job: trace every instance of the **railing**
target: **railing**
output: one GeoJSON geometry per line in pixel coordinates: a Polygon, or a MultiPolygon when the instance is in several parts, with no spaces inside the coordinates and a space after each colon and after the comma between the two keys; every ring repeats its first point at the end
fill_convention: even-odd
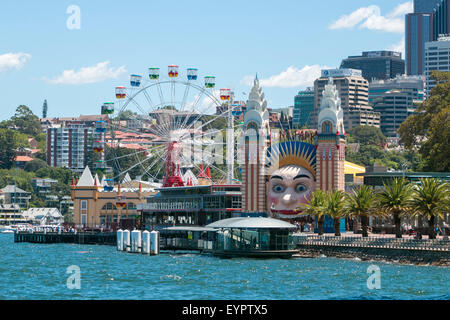
{"type": "Polygon", "coordinates": [[[381,237],[370,237],[366,238],[346,236],[341,237],[331,236],[321,236],[315,235],[313,236],[300,236],[296,237],[296,242],[297,246],[301,245],[322,246],[347,247],[372,248],[398,249],[411,250],[441,251],[448,252],[450,251],[450,240],[434,240],[424,239],[420,240],[412,239],[401,239],[381,237]]]}

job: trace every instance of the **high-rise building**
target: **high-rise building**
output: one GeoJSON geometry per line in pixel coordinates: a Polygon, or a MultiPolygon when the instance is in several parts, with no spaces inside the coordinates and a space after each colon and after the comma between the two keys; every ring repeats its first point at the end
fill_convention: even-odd
{"type": "Polygon", "coordinates": [[[295,101],[293,115],[293,124],[294,128],[310,127],[311,123],[311,117],[314,111],[314,100],[315,96],[314,92],[314,88],[309,87],[303,91],[299,91],[295,97],[295,101]]]}
{"type": "Polygon", "coordinates": [[[400,52],[386,51],[372,51],[368,52],[363,52],[361,56],[350,56],[342,61],[340,69],[348,68],[362,70],[362,76],[369,81],[376,79],[387,79],[394,78],[398,75],[401,75],[405,73],[405,63],[400,52]]]}
{"type": "Polygon", "coordinates": [[[401,124],[411,115],[415,112],[417,103],[424,101],[424,76],[402,76],[395,79],[376,81],[372,82],[369,87],[369,101],[373,106],[375,111],[381,113],[380,127],[383,133],[389,137],[398,137],[397,132],[401,124]]]}
{"type": "Polygon", "coordinates": [[[348,69],[334,69],[330,70],[323,70],[321,78],[315,80],[315,106],[312,121],[312,127],[317,126],[318,111],[322,102],[322,94],[331,77],[338,90],[344,112],[344,124],[346,129],[349,130],[356,126],[363,125],[369,125],[379,127],[380,123],[380,113],[374,112],[368,101],[368,95],[369,83],[366,79],[362,77],[362,73],[360,70],[348,69]]]}
{"type": "Polygon", "coordinates": [[[56,128],[47,128],[47,164],[52,167],[64,167],[80,173],[84,170],[89,161],[89,157],[93,152],[93,143],[98,140],[97,134],[94,127],[86,127],[86,126],[79,124],[70,124],[66,127],[56,128]]]}
{"type": "Polygon", "coordinates": [[[450,34],[450,0],[440,0],[434,11],[434,36],[433,40],[437,40],[441,35],[450,34]]]}
{"type": "Polygon", "coordinates": [[[432,70],[441,71],[450,71],[450,36],[442,36],[437,41],[427,42],[425,45],[425,64],[426,86],[426,95],[429,96],[433,87],[436,85],[436,81],[430,78],[431,72],[432,70]]]}
{"type": "Polygon", "coordinates": [[[414,0],[414,13],[433,13],[433,11],[436,7],[441,1],[442,0],[414,0]]]}
{"type": "Polygon", "coordinates": [[[434,35],[433,28],[433,13],[412,13],[406,15],[406,30],[405,35],[406,71],[407,75],[423,75],[424,71],[424,57],[425,43],[432,40],[434,35]]]}

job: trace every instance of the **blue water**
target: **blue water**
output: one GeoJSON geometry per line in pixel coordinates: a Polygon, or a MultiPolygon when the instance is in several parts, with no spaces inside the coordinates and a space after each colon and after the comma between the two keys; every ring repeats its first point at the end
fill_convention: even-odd
{"type": "Polygon", "coordinates": [[[450,267],[442,267],[398,265],[378,262],[366,262],[328,258],[280,260],[252,260],[244,259],[222,260],[214,257],[191,254],[179,255],[169,254],[153,257],[116,252],[115,247],[101,246],[14,244],[13,235],[0,235],[0,299],[29,299],[33,300],[74,299],[191,300],[276,300],[343,299],[450,299],[449,276],[450,267]],[[373,263],[381,268],[381,290],[371,290],[367,288],[367,268],[373,263]],[[79,266],[81,273],[81,290],[71,290],[67,288],[67,268],[73,265],[79,266]]]}

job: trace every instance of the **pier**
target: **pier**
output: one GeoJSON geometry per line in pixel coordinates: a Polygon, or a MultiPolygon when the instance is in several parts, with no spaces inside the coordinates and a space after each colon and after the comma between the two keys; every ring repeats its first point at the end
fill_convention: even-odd
{"type": "Polygon", "coordinates": [[[14,243],[24,243],[47,244],[56,244],[63,243],[74,244],[97,245],[104,245],[115,246],[117,242],[116,233],[48,233],[37,233],[19,232],[14,234],[14,243]]]}

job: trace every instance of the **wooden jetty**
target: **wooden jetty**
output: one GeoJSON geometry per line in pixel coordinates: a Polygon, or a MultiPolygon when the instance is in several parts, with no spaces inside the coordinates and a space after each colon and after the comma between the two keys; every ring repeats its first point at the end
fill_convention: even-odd
{"type": "Polygon", "coordinates": [[[53,244],[64,243],[79,244],[98,245],[102,245],[117,246],[117,240],[116,233],[60,233],[62,234],[54,233],[37,233],[19,232],[14,234],[14,242],[19,243],[53,244]]]}

